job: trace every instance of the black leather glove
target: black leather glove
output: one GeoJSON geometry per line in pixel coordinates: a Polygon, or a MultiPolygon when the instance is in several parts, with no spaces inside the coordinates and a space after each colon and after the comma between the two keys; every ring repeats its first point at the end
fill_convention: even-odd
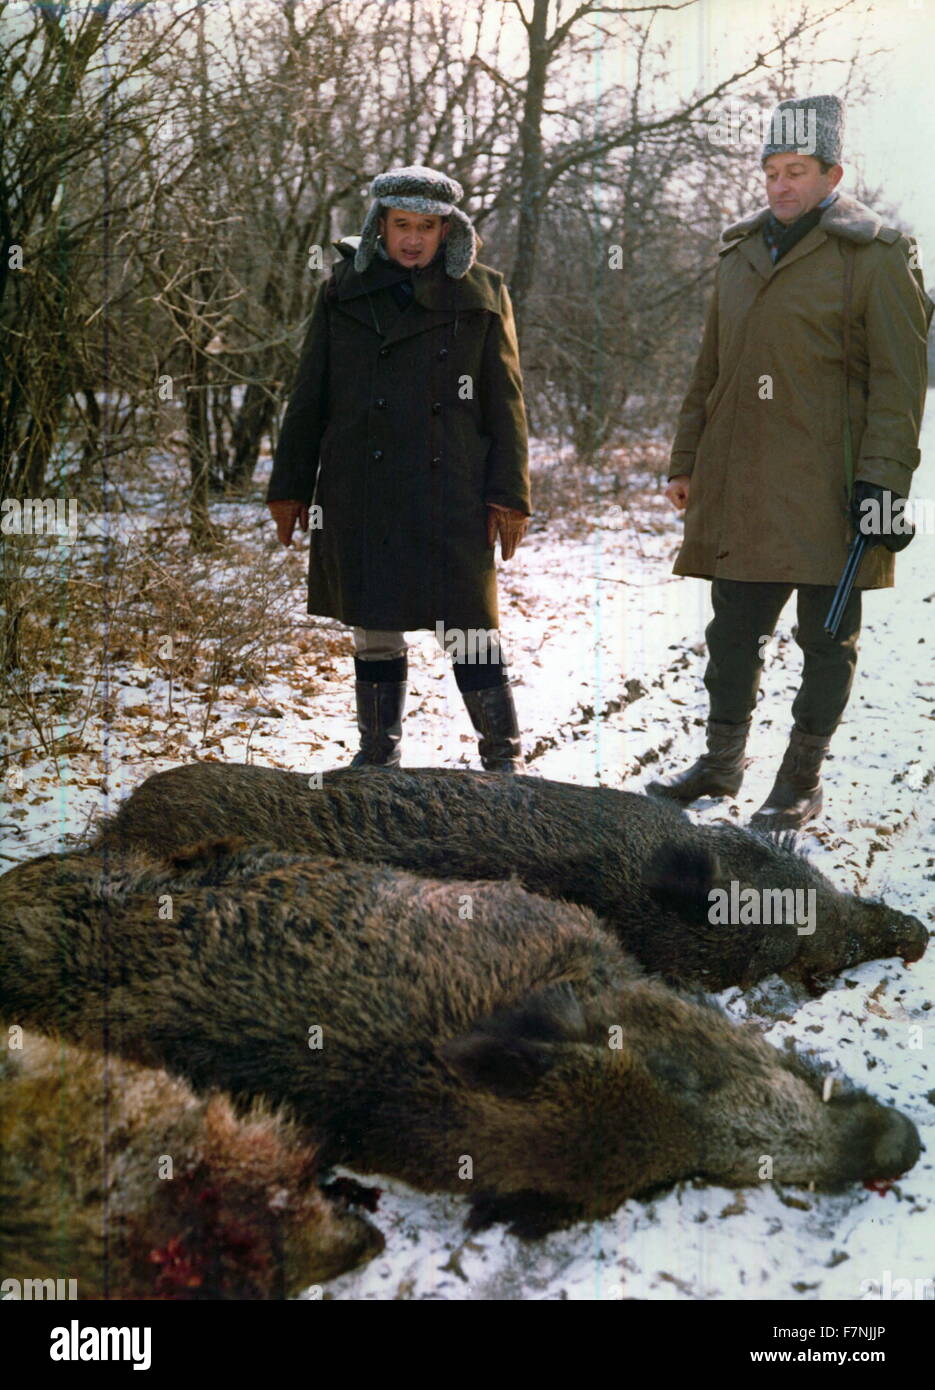
{"type": "Polygon", "coordinates": [[[905,512],[905,499],[887,489],[868,481],[856,481],[851,504],[851,516],[855,529],[865,535],[870,546],[882,544],[893,553],[903,550],[911,541],[915,533],[913,526],[905,512]]]}

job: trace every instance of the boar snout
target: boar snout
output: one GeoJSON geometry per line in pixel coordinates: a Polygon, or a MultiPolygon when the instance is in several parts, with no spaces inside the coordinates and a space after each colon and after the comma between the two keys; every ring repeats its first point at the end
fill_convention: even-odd
{"type": "Polygon", "coordinates": [[[820,915],[817,930],[810,936],[802,938],[800,953],[783,971],[787,978],[804,982],[813,993],[821,993],[841,970],[874,959],[900,958],[907,964],[918,960],[925,954],[930,934],[924,924],[916,918],[889,907],[884,903],[836,894],[820,915]]]}
{"type": "Polygon", "coordinates": [[[922,1150],[919,1134],[913,1122],[904,1114],[865,1095],[853,1095],[831,1103],[841,1126],[840,1143],[840,1169],[838,1180],[841,1185],[859,1180],[868,1181],[898,1178],[911,1169],[918,1160],[922,1150]]]}
{"type": "Polygon", "coordinates": [[[724,1084],[704,1108],[701,1172],[708,1178],[739,1186],[770,1180],[835,1192],[854,1182],[891,1179],[909,1171],[922,1152],[916,1127],[905,1115],[841,1080],[836,1087],[811,1061],[790,1050],[784,1057],[761,1040],[738,1029],[735,1051],[736,1069],[725,1073],[724,1084]]]}
{"type": "Polygon", "coordinates": [[[850,914],[850,949],[846,963],[855,964],[873,958],[901,957],[906,964],[919,960],[925,952],[930,933],[923,923],[915,917],[898,911],[881,902],[865,902],[855,899],[850,914]]]}
{"type": "Polygon", "coordinates": [[[901,956],[906,965],[919,960],[925,953],[930,936],[928,928],[917,918],[901,914],[893,914],[897,919],[893,924],[892,929],[896,938],[894,954],[901,956]]]}

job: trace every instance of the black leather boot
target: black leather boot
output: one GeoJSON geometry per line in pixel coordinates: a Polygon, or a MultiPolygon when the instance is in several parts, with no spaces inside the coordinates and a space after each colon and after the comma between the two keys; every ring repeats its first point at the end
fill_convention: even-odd
{"type": "Polygon", "coordinates": [[[703,796],[717,797],[734,795],[739,791],[747,763],[745,749],[751,723],[750,718],[743,724],[722,723],[709,720],[707,724],[707,751],[690,767],[684,772],[664,781],[653,781],[645,788],[648,794],[672,799],[687,804],[703,796]]]}
{"type": "Polygon", "coordinates": [[[475,731],[479,734],[479,750],[484,770],[520,774],[526,772],[511,687],[507,683],[472,691],[461,691],[475,731]]]}
{"type": "Polygon", "coordinates": [[[750,825],[770,831],[796,830],[819,814],[824,801],[819,770],[830,746],[830,736],[808,735],[794,727],[772,789],[763,805],[751,818],[750,825]]]}
{"type": "Polygon", "coordinates": [[[407,681],[363,681],[358,679],[355,684],[358,728],[361,736],[360,749],[351,762],[351,766],[397,767],[400,761],[401,726],[407,688],[407,681]]]}

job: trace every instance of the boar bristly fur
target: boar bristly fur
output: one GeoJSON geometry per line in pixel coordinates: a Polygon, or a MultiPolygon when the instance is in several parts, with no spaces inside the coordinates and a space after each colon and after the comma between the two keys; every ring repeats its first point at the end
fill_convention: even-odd
{"type": "Polygon", "coordinates": [[[515,879],[530,891],[586,905],[601,916],[629,952],[668,980],[714,990],[750,984],[776,971],[816,989],[843,969],[865,960],[898,955],[911,962],[923,954],[929,932],[916,918],[840,889],[787,842],[729,825],[696,825],[672,802],[606,788],[579,786],[541,779],[440,769],[400,770],[345,769],[323,774],[320,785],[304,774],[247,765],[202,762],[176,768],[147,778],[102,829],[95,847],[115,851],[139,848],[158,854],[206,835],[233,835],[293,852],[389,863],[430,877],[515,879]],[[731,883],[762,896],[778,891],[814,905],[813,921],[715,921],[713,891],[729,892],[731,883]]]}
{"type": "Polygon", "coordinates": [[[282,1298],[348,1270],[383,1249],[383,1237],[366,1219],[329,1200],[317,1187],[317,1153],[307,1134],[260,1101],[240,1116],[224,1095],[196,1096],[185,1083],[165,1073],[27,1032],[0,1059],[0,1280],[75,1279],[79,1298],[203,1300],[282,1298]]]}
{"type": "Polygon", "coordinates": [[[729,1185],[753,1184],[765,1177],[832,1188],[854,1180],[894,1178],[916,1162],[920,1141],[910,1120],[866,1095],[842,1091],[823,1101],[821,1077],[718,1012],[646,976],[588,909],[535,896],[512,882],[435,881],[386,867],[223,844],[203,845],[158,866],[131,855],[95,854],[49,857],[22,865],[0,878],[0,1010],[4,1016],[177,1073],[193,1085],[286,1104],[321,1146],[321,1160],[397,1177],[413,1185],[472,1196],[475,1224],[503,1217],[521,1234],[535,1234],[570,1221],[607,1215],[627,1198],[695,1174],[729,1185]]]}

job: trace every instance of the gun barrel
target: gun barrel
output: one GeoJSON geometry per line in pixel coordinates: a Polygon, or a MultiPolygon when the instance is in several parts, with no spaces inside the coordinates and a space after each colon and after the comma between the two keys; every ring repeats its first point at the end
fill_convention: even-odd
{"type": "Polygon", "coordinates": [[[862,561],[868,546],[868,539],[863,533],[858,531],[851,544],[845,565],[824,624],[824,631],[833,638],[837,637],[841,622],[862,561]]]}

